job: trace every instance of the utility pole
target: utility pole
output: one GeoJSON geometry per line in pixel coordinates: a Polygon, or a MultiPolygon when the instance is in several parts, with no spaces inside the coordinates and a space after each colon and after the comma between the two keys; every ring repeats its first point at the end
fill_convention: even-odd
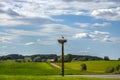
{"type": "Polygon", "coordinates": [[[62,54],[62,76],[64,76],[64,43],[68,41],[65,39],[64,39],[63,35],[61,39],[58,39],[58,41],[61,45],[61,48],[62,52],[61,50],[62,54]]]}

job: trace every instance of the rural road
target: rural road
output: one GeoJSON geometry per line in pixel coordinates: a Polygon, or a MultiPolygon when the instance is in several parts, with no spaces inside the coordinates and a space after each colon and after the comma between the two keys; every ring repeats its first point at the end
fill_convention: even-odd
{"type": "MultiPolygon", "coordinates": [[[[64,75],[67,77],[85,77],[98,78],[116,78],[120,79],[120,75],[64,75]]],[[[59,69],[60,69],[62,68],[54,63],[50,63],[51,65],[59,69]]]]}
{"type": "Polygon", "coordinates": [[[85,77],[98,78],[113,78],[120,79],[120,75],[65,75],[67,78],[67,76],[70,77],[85,77]]]}

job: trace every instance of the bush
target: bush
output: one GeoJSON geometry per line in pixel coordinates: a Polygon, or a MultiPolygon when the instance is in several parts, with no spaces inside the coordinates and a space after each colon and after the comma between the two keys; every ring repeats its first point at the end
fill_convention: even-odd
{"type": "Polygon", "coordinates": [[[114,67],[110,66],[106,68],[105,71],[106,73],[110,73],[114,72],[114,67]]]}
{"type": "Polygon", "coordinates": [[[87,69],[87,68],[86,64],[82,63],[84,64],[81,64],[81,71],[86,71],[87,69]]]}
{"type": "Polygon", "coordinates": [[[120,71],[120,65],[117,65],[116,67],[116,71],[120,71]]]}
{"type": "Polygon", "coordinates": [[[119,63],[116,67],[115,75],[116,74],[120,74],[120,67],[119,63]]]}

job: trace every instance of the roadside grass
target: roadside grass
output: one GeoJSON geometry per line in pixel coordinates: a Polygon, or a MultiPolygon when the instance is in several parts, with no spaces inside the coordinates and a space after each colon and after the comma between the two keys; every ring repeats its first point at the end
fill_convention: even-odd
{"type": "Polygon", "coordinates": [[[66,76],[65,77],[57,76],[30,76],[16,75],[0,75],[0,80],[120,80],[120,79],[112,79],[98,78],[88,78],[82,77],[78,77],[68,76],[70,77],[66,76]]]}

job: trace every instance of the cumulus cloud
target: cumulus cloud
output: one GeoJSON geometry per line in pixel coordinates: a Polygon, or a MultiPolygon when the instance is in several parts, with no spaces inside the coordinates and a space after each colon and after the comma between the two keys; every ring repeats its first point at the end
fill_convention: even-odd
{"type": "Polygon", "coordinates": [[[75,2],[73,1],[82,2],[88,2],[97,1],[95,0],[64,0],[62,1],[69,2],[75,2]]]}
{"type": "Polygon", "coordinates": [[[48,39],[48,40],[37,39],[36,42],[36,44],[45,45],[53,45],[57,43],[53,40],[48,39]]]}
{"type": "Polygon", "coordinates": [[[72,37],[74,38],[78,39],[76,38],[85,39],[91,39],[91,35],[90,35],[87,33],[77,33],[79,34],[74,34],[76,35],[72,37]]]}
{"type": "Polygon", "coordinates": [[[88,28],[93,27],[99,28],[102,27],[108,27],[112,25],[112,24],[107,22],[101,23],[81,23],[78,22],[74,24],[77,25],[81,27],[82,28],[83,28],[90,27],[88,28]]]}
{"type": "Polygon", "coordinates": [[[104,22],[104,23],[99,24],[101,23],[94,23],[92,26],[97,28],[102,27],[107,27],[111,26],[111,23],[104,22]]]}
{"type": "Polygon", "coordinates": [[[31,31],[27,30],[12,29],[4,30],[7,32],[11,34],[16,34],[14,35],[20,36],[33,37],[33,36],[36,37],[44,37],[42,36],[46,37],[49,37],[56,38],[61,35],[63,35],[69,38],[70,40],[72,35],[73,37],[73,33],[74,34],[81,32],[82,34],[82,32],[86,32],[88,30],[80,29],[76,28],[65,25],[59,24],[43,24],[45,25],[41,25],[43,26],[41,27],[36,30],[31,31]]]}
{"type": "Polygon", "coordinates": [[[117,8],[103,9],[94,10],[91,14],[93,16],[97,18],[99,18],[108,20],[117,21],[115,20],[120,20],[120,7],[117,7],[117,8]]]}
{"type": "Polygon", "coordinates": [[[35,43],[33,42],[27,42],[29,43],[25,43],[24,45],[29,46],[29,45],[33,45],[35,43]]]}
{"type": "Polygon", "coordinates": [[[0,42],[9,43],[10,43],[14,40],[16,40],[16,37],[14,36],[0,36],[0,42]]]}
{"type": "Polygon", "coordinates": [[[64,0],[62,1],[69,2],[73,2],[77,1],[78,2],[120,2],[120,0],[64,0]]]}
{"type": "Polygon", "coordinates": [[[18,35],[17,37],[16,35],[3,32],[0,32],[0,42],[7,43],[11,43],[13,41],[18,39],[18,35]]]}
{"type": "Polygon", "coordinates": [[[78,33],[73,36],[74,39],[86,39],[99,41],[104,42],[114,42],[112,39],[109,35],[111,33],[107,32],[97,31],[91,32],[92,31],[85,33],[78,33]]]}
{"type": "Polygon", "coordinates": [[[90,23],[81,23],[78,22],[74,24],[77,25],[81,27],[81,28],[85,28],[90,26],[90,23]]]}
{"type": "Polygon", "coordinates": [[[102,41],[107,42],[112,42],[111,38],[109,37],[111,36],[106,35],[103,39],[102,41]]]}
{"type": "Polygon", "coordinates": [[[94,31],[94,34],[97,35],[106,35],[111,34],[109,32],[105,32],[99,31],[94,31]]]}
{"type": "MultiPolygon", "coordinates": [[[[0,17],[0,23],[6,23],[4,24],[0,24],[1,26],[12,25],[32,25],[36,24],[38,25],[45,24],[49,22],[56,21],[53,17],[53,16],[64,15],[86,15],[88,16],[93,9],[94,11],[93,10],[92,15],[95,17],[101,17],[96,14],[96,12],[101,14],[101,11],[97,11],[95,10],[108,8],[112,6],[118,6],[117,3],[111,3],[114,2],[119,2],[117,1],[112,1],[114,0],[106,1],[104,4],[103,0],[99,1],[99,0],[58,0],[60,1],[56,0],[52,1],[53,0],[33,0],[35,1],[29,0],[1,0],[0,7],[0,16],[6,15],[6,17],[4,17],[4,19],[0,17]],[[66,3],[69,1],[70,2],[70,1],[73,3],[66,3]],[[79,1],[79,3],[77,2],[75,1],[79,1]],[[97,1],[97,5],[96,3],[97,1]],[[75,2],[72,2],[73,1],[75,2]],[[89,3],[90,2],[92,3],[89,3]],[[92,5],[89,5],[90,4],[92,5]]],[[[110,13],[110,14],[112,13],[108,12],[106,13],[110,13]]],[[[112,19],[116,19],[116,16],[115,18],[112,19]]]]}

